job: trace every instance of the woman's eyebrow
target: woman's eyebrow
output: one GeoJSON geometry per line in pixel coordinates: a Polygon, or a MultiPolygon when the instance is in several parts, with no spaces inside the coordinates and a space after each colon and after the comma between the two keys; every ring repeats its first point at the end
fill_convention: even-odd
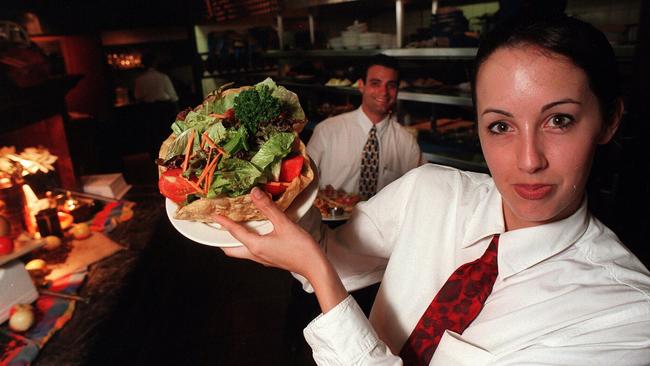
{"type": "Polygon", "coordinates": [[[496,113],[510,117],[512,117],[514,116],[510,113],[506,111],[494,108],[488,108],[484,110],[481,115],[484,115],[488,113],[496,113]]]}
{"type": "MultiPolygon", "coordinates": [[[[581,102],[574,100],[570,98],[565,98],[560,100],[549,103],[543,106],[541,109],[542,112],[561,104],[567,104],[567,103],[580,105],[581,102]]],[[[506,111],[500,109],[494,108],[487,108],[480,114],[483,115],[490,113],[495,113],[510,117],[512,117],[512,114],[506,111]]]]}
{"type": "Polygon", "coordinates": [[[541,110],[543,112],[558,105],[563,104],[569,103],[572,104],[576,104],[580,105],[581,103],[578,101],[574,100],[570,98],[566,98],[553,102],[547,104],[542,107],[541,110]]]}

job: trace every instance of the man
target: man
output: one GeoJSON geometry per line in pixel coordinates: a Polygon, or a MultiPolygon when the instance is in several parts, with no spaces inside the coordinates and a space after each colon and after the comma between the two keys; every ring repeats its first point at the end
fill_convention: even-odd
{"type": "Polygon", "coordinates": [[[169,77],[165,74],[157,70],[157,60],[155,55],[147,53],[143,55],[142,64],[147,70],[135,79],[134,95],[136,100],[147,103],[162,102],[177,102],[179,98],[169,77]]]}
{"type": "Polygon", "coordinates": [[[356,110],[327,119],[317,125],[307,146],[307,151],[317,166],[320,174],[320,186],[332,185],[335,189],[342,189],[350,193],[359,193],[363,199],[368,199],[378,191],[411,169],[417,167],[421,161],[421,152],[416,140],[410,133],[397,122],[392,110],[396,102],[399,82],[399,69],[396,61],[385,55],[376,55],[369,60],[363,78],[359,83],[359,90],[362,96],[361,106],[356,110]]]}
{"type": "Polygon", "coordinates": [[[179,99],[169,76],[157,70],[158,60],[155,54],[147,52],[143,55],[142,60],[143,65],[147,70],[135,79],[134,95],[139,104],[137,108],[139,115],[138,121],[142,121],[142,127],[143,140],[139,142],[144,144],[152,158],[157,157],[158,150],[161,142],[169,135],[170,131],[169,126],[173,122],[178,110],[177,104],[179,99]]]}

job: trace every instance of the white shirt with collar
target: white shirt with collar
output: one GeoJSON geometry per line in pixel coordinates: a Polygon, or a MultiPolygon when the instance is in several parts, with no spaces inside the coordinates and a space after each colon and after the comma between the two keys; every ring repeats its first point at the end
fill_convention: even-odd
{"type": "Polygon", "coordinates": [[[498,253],[499,274],[492,292],[479,315],[461,335],[446,331],[431,361],[430,365],[650,365],[650,273],[611,231],[589,213],[584,202],[577,212],[564,220],[540,226],[504,232],[501,197],[491,178],[487,175],[428,164],[411,172],[387,187],[369,201],[359,204],[349,222],[335,231],[326,231],[323,237],[324,249],[350,291],[381,281],[369,321],[351,296],[325,314],[321,314],[303,331],[319,365],[401,365],[401,360],[396,355],[437,292],[456,268],[481,256],[495,233],[500,233],[498,253]]]}
{"type": "Polygon", "coordinates": [[[135,80],[134,95],[137,100],[149,103],[169,101],[174,102],[178,101],[179,99],[170,78],[165,74],[153,68],[149,68],[135,80]]]}
{"type": "MultiPolygon", "coordinates": [[[[360,107],[356,110],[332,117],[321,122],[316,126],[307,146],[308,154],[314,161],[319,171],[319,186],[324,187],[330,183],[335,189],[341,189],[351,193],[358,193],[362,152],[373,124],[360,107]]],[[[377,134],[379,142],[379,172],[377,189],[378,191],[408,171],[420,165],[421,157],[420,149],[415,138],[398,123],[395,118],[388,116],[377,125],[377,134]]]]}

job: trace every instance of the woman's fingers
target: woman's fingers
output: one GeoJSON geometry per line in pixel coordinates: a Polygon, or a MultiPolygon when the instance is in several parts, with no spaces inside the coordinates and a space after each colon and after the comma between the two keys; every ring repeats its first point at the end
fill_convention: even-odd
{"type": "Polygon", "coordinates": [[[233,237],[244,244],[251,243],[255,241],[261,239],[259,235],[250,231],[244,226],[232,220],[227,217],[220,215],[215,215],[214,220],[230,233],[233,237]]]}
{"type": "Polygon", "coordinates": [[[251,192],[251,196],[254,204],[273,224],[275,228],[289,221],[287,217],[276,205],[269,196],[265,194],[262,190],[257,187],[254,187],[251,192]]]}

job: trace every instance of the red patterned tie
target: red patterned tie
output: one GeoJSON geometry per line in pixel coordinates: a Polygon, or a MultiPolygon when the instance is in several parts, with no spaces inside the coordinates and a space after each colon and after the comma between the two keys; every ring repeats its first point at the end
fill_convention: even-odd
{"type": "Polygon", "coordinates": [[[499,234],[493,236],[493,239],[483,255],[475,261],[464,264],[454,271],[435,297],[421,318],[401,350],[400,354],[405,365],[428,365],[446,329],[461,334],[478,315],[491,291],[498,273],[497,262],[497,251],[499,234]]]}

